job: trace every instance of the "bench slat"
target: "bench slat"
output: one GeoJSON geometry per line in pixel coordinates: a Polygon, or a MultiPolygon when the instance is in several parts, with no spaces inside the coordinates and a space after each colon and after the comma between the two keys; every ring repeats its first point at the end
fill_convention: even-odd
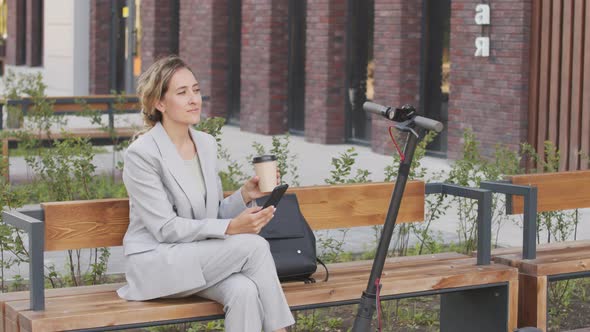
{"type": "MultiPolygon", "coordinates": [[[[382,284],[381,295],[386,296],[453,288],[505,282],[517,279],[517,270],[494,264],[479,267],[474,265],[475,261],[471,260],[472,264],[465,263],[462,268],[452,269],[443,269],[443,265],[433,264],[431,270],[425,273],[408,276],[408,268],[400,271],[401,276],[394,273],[381,279],[382,284]]],[[[366,287],[370,271],[368,269],[364,275],[336,283],[321,283],[303,286],[294,292],[287,288],[285,293],[290,306],[293,307],[318,303],[325,303],[358,299],[366,287]]],[[[456,260],[454,264],[461,265],[456,260]]]]}
{"type": "MultiPolygon", "coordinates": [[[[564,210],[590,207],[590,170],[580,171],[520,175],[511,177],[512,184],[534,186],[538,188],[538,212],[564,210]]],[[[521,196],[513,196],[513,214],[522,214],[524,210],[523,204],[523,200],[521,196]]]]}
{"type": "MultiPolygon", "coordinates": [[[[92,96],[60,97],[51,97],[45,98],[49,101],[53,101],[52,110],[56,112],[80,112],[85,110],[85,108],[94,111],[107,111],[109,108],[109,104],[112,103],[112,107],[118,110],[133,110],[139,112],[140,106],[138,102],[130,101],[126,101],[129,97],[133,100],[137,100],[137,97],[130,96],[125,97],[119,101],[112,95],[94,95],[92,96]],[[86,101],[86,104],[76,102],[76,100],[86,101]]],[[[23,108],[22,102],[27,102],[27,112],[31,112],[34,106],[32,100],[29,98],[25,98],[18,101],[17,105],[14,105],[13,100],[11,103],[13,107],[23,108]]],[[[5,100],[0,102],[6,103],[8,101],[5,100]]]]}
{"type": "MultiPolygon", "coordinates": [[[[125,284],[123,283],[115,283],[111,284],[103,284],[97,285],[83,286],[60,288],[50,288],[45,290],[46,298],[68,296],[76,295],[81,294],[90,294],[98,292],[109,291],[113,291],[119,288],[125,284]]],[[[0,294],[0,306],[7,302],[21,301],[29,299],[29,291],[19,291],[17,292],[9,292],[0,294]]]]}
{"type": "MultiPolygon", "coordinates": [[[[120,246],[129,221],[128,199],[115,199],[42,203],[45,214],[45,251],[116,246],[120,246]]],[[[383,225],[394,183],[371,183],[369,184],[339,185],[330,187],[320,186],[293,188],[288,191],[297,195],[303,215],[314,230],[375,225],[383,225]]],[[[398,217],[398,222],[422,221],[424,216],[424,183],[420,181],[408,181],[398,217]]]]}
{"type": "MultiPolygon", "coordinates": [[[[429,255],[411,256],[397,257],[387,258],[385,264],[386,264],[385,268],[394,264],[396,269],[406,266],[416,266],[432,264],[432,261],[442,261],[464,258],[467,256],[465,255],[453,252],[441,253],[429,255]]],[[[342,277],[346,277],[350,273],[352,273],[367,266],[371,268],[373,260],[365,260],[363,261],[355,261],[340,263],[333,263],[329,265],[330,282],[342,277]]],[[[319,281],[323,280],[325,277],[325,269],[319,265],[316,273],[313,274],[313,278],[319,281]]],[[[302,284],[298,282],[290,282],[286,283],[283,283],[283,287],[297,287],[302,284]]]]}
{"type": "Polygon", "coordinates": [[[533,260],[523,260],[520,250],[510,253],[506,253],[494,257],[495,262],[520,268],[522,273],[534,276],[544,276],[586,271],[590,270],[590,241],[567,241],[569,242],[553,243],[540,246],[537,251],[537,258],[533,260]]]}
{"type": "MultiPolygon", "coordinates": [[[[520,253],[507,254],[495,257],[494,258],[495,262],[517,267],[523,267],[526,263],[527,271],[521,271],[529,274],[534,275],[538,269],[542,269],[542,266],[558,262],[564,266],[568,264],[574,265],[577,260],[590,257],[590,248],[581,248],[575,251],[563,252],[544,251],[544,252],[538,253],[537,258],[532,260],[524,260],[520,253]]],[[[568,271],[566,272],[561,272],[556,274],[572,272],[568,271]]]]}
{"type": "Polygon", "coordinates": [[[100,200],[42,203],[45,215],[45,250],[49,251],[56,250],[120,246],[129,223],[129,208],[128,199],[104,199],[100,200]]]}
{"type": "MultiPolygon", "coordinates": [[[[446,273],[454,273],[460,269],[474,265],[473,261],[465,258],[472,258],[465,255],[461,255],[456,258],[438,261],[440,260],[430,258],[423,260],[411,261],[407,261],[402,264],[389,261],[384,267],[381,278],[409,278],[428,275],[443,275],[446,273]]],[[[366,274],[369,272],[372,266],[372,261],[365,261],[363,265],[356,265],[355,267],[343,268],[342,267],[337,270],[335,275],[330,275],[329,283],[333,285],[342,282],[350,282],[350,280],[362,280],[366,283],[368,279],[366,274]]],[[[296,283],[294,287],[304,288],[308,285],[296,283]]]]}
{"type": "Polygon", "coordinates": [[[565,261],[557,261],[553,263],[537,264],[533,264],[526,262],[521,263],[520,272],[537,276],[547,276],[571,273],[584,272],[588,272],[590,265],[590,257],[579,257],[576,259],[565,261]]]}
{"type": "MultiPolygon", "coordinates": [[[[211,301],[191,298],[142,302],[128,302],[117,297],[115,292],[92,295],[83,295],[57,298],[50,300],[45,311],[37,312],[25,310],[28,300],[6,303],[8,319],[16,319],[17,315],[20,326],[25,330],[44,331],[85,328],[125,324],[147,321],[151,322],[194,317],[196,312],[201,316],[210,316],[223,313],[221,306],[211,301]]],[[[517,280],[517,270],[501,265],[476,266],[474,258],[465,257],[440,261],[431,258],[419,260],[421,265],[428,265],[419,273],[415,273],[416,266],[408,265],[400,267],[393,263],[386,264],[386,273],[382,278],[383,287],[381,292],[383,296],[493,283],[512,282],[517,280]]],[[[350,276],[313,284],[286,284],[284,288],[289,305],[293,307],[317,303],[333,302],[358,299],[367,282],[371,266],[370,260],[340,265],[348,268],[355,264],[357,268],[350,276]]],[[[330,270],[336,274],[340,274],[336,265],[330,265],[330,270]]]]}
{"type": "MultiPolygon", "coordinates": [[[[71,104],[61,104],[57,103],[52,106],[53,111],[58,112],[73,112],[71,113],[81,112],[87,109],[94,111],[101,111],[106,113],[109,109],[109,103],[89,103],[84,107],[80,104],[75,103],[71,104]]],[[[113,110],[115,107],[117,111],[130,110],[135,110],[139,113],[140,108],[138,103],[126,102],[113,105],[113,110]]]]}
{"type": "MultiPolygon", "coordinates": [[[[106,292],[113,292],[122,286],[121,282],[116,284],[106,284],[89,286],[69,287],[65,288],[49,289],[45,290],[45,295],[47,299],[57,297],[69,296],[87,294],[106,292]]],[[[22,291],[18,292],[0,293],[0,316],[3,325],[0,325],[0,331],[9,331],[10,329],[7,325],[12,323],[16,324],[14,321],[15,317],[8,319],[6,312],[6,308],[5,304],[8,302],[13,302],[16,307],[18,307],[18,301],[25,301],[29,299],[29,291],[22,291]]],[[[18,309],[12,309],[18,311],[28,310],[29,306],[29,302],[27,301],[25,306],[18,309]]]]}
{"type": "MultiPolygon", "coordinates": [[[[114,129],[112,134],[109,132],[100,128],[69,128],[65,134],[58,130],[52,131],[49,137],[47,137],[46,133],[36,134],[31,133],[33,138],[41,140],[52,139],[63,139],[66,137],[76,137],[100,139],[109,139],[113,135],[118,138],[128,138],[133,136],[140,129],[131,127],[120,127],[114,129]]],[[[21,140],[17,136],[18,129],[16,130],[11,130],[12,134],[4,139],[8,141],[17,141],[21,140]]],[[[9,154],[7,150],[5,155],[9,154]]]]}
{"type": "MultiPolygon", "coordinates": [[[[520,267],[522,260],[522,249],[517,247],[512,247],[510,248],[501,248],[492,250],[492,259],[497,263],[503,264],[516,267],[520,267]]],[[[539,245],[537,248],[537,258],[551,253],[551,251],[569,248],[590,247],[590,240],[578,240],[576,241],[558,242],[539,245]]]]}
{"type": "MultiPolygon", "coordinates": [[[[384,223],[394,185],[394,183],[368,183],[359,184],[328,186],[316,186],[295,188],[288,191],[296,194],[303,214],[310,225],[315,230],[380,225],[384,223]]],[[[397,222],[415,222],[424,220],[424,204],[425,184],[420,181],[408,181],[406,187],[398,215],[397,222]]]]}
{"type": "MultiPolygon", "coordinates": [[[[585,246],[590,246],[590,240],[574,240],[576,241],[555,242],[540,244],[537,245],[537,253],[545,251],[553,250],[557,250],[565,248],[571,248],[585,246]]],[[[491,253],[493,257],[500,256],[518,254],[521,258],[522,248],[518,247],[508,247],[504,248],[499,248],[493,249],[491,253]]],[[[474,251],[473,255],[476,255],[474,251]]]]}

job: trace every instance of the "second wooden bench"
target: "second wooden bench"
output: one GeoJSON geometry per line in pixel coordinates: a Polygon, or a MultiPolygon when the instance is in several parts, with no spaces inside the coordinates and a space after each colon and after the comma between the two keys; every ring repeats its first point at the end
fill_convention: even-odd
{"type": "Polygon", "coordinates": [[[590,240],[561,242],[537,245],[537,212],[544,212],[586,208],[590,208],[590,171],[572,171],[551,173],[518,175],[509,178],[510,183],[483,182],[481,187],[497,192],[510,195],[507,200],[508,212],[512,214],[523,214],[524,219],[523,236],[523,248],[510,248],[494,250],[492,253],[494,262],[520,268],[519,326],[535,326],[543,330],[547,330],[548,310],[547,302],[549,282],[580,277],[590,277],[590,240]]]}

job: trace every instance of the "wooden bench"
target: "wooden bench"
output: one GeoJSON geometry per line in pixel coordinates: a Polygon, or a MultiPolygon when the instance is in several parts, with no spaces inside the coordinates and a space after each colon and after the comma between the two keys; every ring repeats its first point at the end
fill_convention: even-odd
{"type": "MultiPolygon", "coordinates": [[[[67,135],[74,137],[91,138],[94,144],[113,144],[114,141],[130,139],[139,128],[127,127],[115,127],[115,114],[124,114],[139,113],[138,98],[134,96],[117,97],[112,95],[96,95],[94,96],[64,97],[46,97],[54,103],[52,107],[54,115],[69,115],[80,114],[85,111],[99,112],[108,115],[108,123],[106,128],[72,128],[67,130],[67,135]]],[[[20,134],[28,133],[34,139],[46,142],[63,139],[65,135],[59,131],[52,132],[49,136],[45,133],[34,133],[25,131],[22,129],[10,129],[9,134],[2,137],[2,155],[7,161],[9,157],[9,147],[16,145],[20,138],[20,134]]],[[[23,115],[28,114],[34,107],[34,101],[30,98],[22,98],[20,99],[0,101],[0,130],[5,130],[3,127],[3,111],[5,107],[19,107],[23,115]]],[[[5,177],[8,182],[9,179],[9,173],[7,168],[5,173],[5,177]]]]}
{"type": "MultiPolygon", "coordinates": [[[[108,116],[108,122],[105,128],[67,128],[66,134],[71,137],[90,138],[95,145],[106,145],[113,144],[121,140],[128,140],[137,132],[139,128],[131,126],[121,127],[115,127],[115,114],[131,114],[140,112],[139,99],[135,96],[94,95],[92,96],[60,97],[45,97],[53,103],[52,109],[54,115],[71,115],[80,114],[85,111],[98,112],[108,116]]],[[[19,107],[23,115],[28,114],[34,107],[34,101],[30,98],[22,98],[15,100],[0,100],[0,131],[5,130],[3,127],[3,113],[4,107],[19,107]]],[[[9,147],[15,145],[20,139],[19,132],[24,131],[21,129],[11,129],[10,134],[2,137],[2,155],[7,161],[9,157],[9,147]]],[[[54,131],[48,137],[46,133],[30,133],[34,139],[45,141],[61,140],[66,135],[59,131],[54,131]]],[[[5,172],[5,177],[8,182],[9,179],[8,167],[5,172]]],[[[209,97],[203,95],[203,101],[207,101],[209,97]]]]}
{"type": "Polygon", "coordinates": [[[543,330],[547,330],[547,298],[548,282],[586,276],[590,276],[590,241],[571,241],[537,245],[536,240],[536,221],[538,212],[566,210],[590,207],[590,171],[573,171],[552,173],[519,175],[510,177],[510,183],[502,183],[486,182],[481,184],[482,188],[509,195],[507,199],[508,205],[507,211],[512,214],[523,214],[524,219],[523,240],[523,249],[513,248],[494,250],[492,256],[495,262],[519,268],[520,274],[519,317],[518,322],[519,326],[535,326],[543,330]]]}
{"type": "MultiPolygon", "coordinates": [[[[47,100],[53,103],[52,109],[55,115],[72,115],[77,113],[81,113],[87,110],[100,112],[108,115],[109,128],[114,128],[114,117],[116,113],[128,114],[131,113],[138,113],[140,109],[137,96],[94,95],[92,96],[78,96],[56,97],[46,97],[47,100]]],[[[35,107],[33,98],[24,97],[26,98],[14,99],[0,100],[0,130],[4,129],[3,118],[4,107],[19,107],[23,115],[27,115],[35,107]]]]}
{"type": "MultiPolygon", "coordinates": [[[[45,203],[39,209],[3,212],[3,221],[28,231],[31,257],[31,292],[6,293],[0,296],[0,309],[4,331],[103,330],[222,318],[222,307],[214,302],[196,297],[177,299],[163,299],[141,302],[128,302],[118,297],[115,290],[122,285],[105,285],[43,290],[43,251],[112,246],[120,246],[128,224],[128,199],[105,199],[99,200],[45,203]]],[[[516,327],[518,283],[518,272],[515,268],[490,262],[491,210],[491,191],[440,184],[425,184],[419,181],[410,181],[407,185],[397,222],[418,222],[424,219],[425,194],[454,194],[479,200],[479,241],[485,240],[478,258],[455,253],[392,258],[386,262],[381,281],[383,285],[381,295],[383,300],[441,294],[440,322],[442,331],[511,331],[516,327]]],[[[314,230],[381,225],[385,219],[394,183],[359,184],[290,188],[289,192],[297,195],[302,212],[314,230]]],[[[372,261],[357,261],[328,265],[330,281],[307,284],[300,282],[283,283],[283,287],[289,304],[293,310],[357,303],[368,282],[372,261]]],[[[322,281],[324,272],[320,267],[314,277],[322,281]]]]}

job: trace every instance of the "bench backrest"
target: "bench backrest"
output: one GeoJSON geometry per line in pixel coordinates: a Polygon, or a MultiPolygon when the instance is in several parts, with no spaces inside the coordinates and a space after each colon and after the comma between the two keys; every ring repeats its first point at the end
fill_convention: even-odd
{"type": "MultiPolygon", "coordinates": [[[[122,199],[108,199],[45,203],[41,204],[44,211],[45,235],[45,251],[57,250],[120,246],[129,222],[129,209],[128,198],[122,199]]],[[[290,188],[287,192],[296,194],[303,214],[310,225],[314,230],[376,225],[382,225],[385,220],[393,189],[394,183],[367,183],[329,186],[315,186],[290,188]]],[[[424,207],[425,183],[420,181],[408,181],[396,222],[415,222],[424,220],[424,207]]]]}
{"type": "MultiPolygon", "coordinates": [[[[56,113],[72,113],[81,112],[87,109],[94,111],[108,112],[114,109],[128,113],[132,113],[139,112],[141,108],[138,97],[135,95],[118,96],[114,95],[93,95],[89,96],[71,96],[45,97],[53,102],[52,110],[56,113]]],[[[32,109],[33,105],[33,98],[25,97],[26,98],[14,99],[0,100],[0,106],[5,105],[19,107],[25,113],[32,109]]],[[[203,96],[203,101],[208,101],[210,96],[203,96]]]]}
{"type": "MultiPolygon", "coordinates": [[[[537,187],[538,192],[537,195],[537,212],[565,210],[590,207],[590,170],[585,171],[579,171],[548,173],[534,174],[529,174],[513,176],[510,179],[513,184],[531,186],[537,187]]],[[[513,196],[512,211],[513,214],[522,214],[524,209],[522,196],[513,196]]]]}
{"type": "MultiPolygon", "coordinates": [[[[107,112],[111,109],[115,108],[120,111],[134,111],[139,112],[140,108],[137,96],[123,96],[118,98],[113,95],[95,95],[91,96],[61,97],[47,97],[47,99],[54,102],[52,108],[55,113],[74,113],[84,111],[86,108],[95,111],[107,112]],[[86,105],[84,105],[78,101],[84,101],[86,105]]],[[[6,100],[5,104],[19,107],[26,113],[34,106],[31,98],[23,98],[16,100],[6,100]]]]}

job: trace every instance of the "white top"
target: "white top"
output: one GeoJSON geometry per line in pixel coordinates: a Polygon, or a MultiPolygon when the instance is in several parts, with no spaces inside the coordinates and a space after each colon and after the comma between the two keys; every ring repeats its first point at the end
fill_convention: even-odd
{"type": "Polygon", "coordinates": [[[197,153],[191,160],[184,160],[185,165],[187,168],[188,174],[190,174],[194,183],[196,186],[197,191],[203,195],[203,199],[206,200],[206,191],[205,182],[200,162],[197,153]]]}

